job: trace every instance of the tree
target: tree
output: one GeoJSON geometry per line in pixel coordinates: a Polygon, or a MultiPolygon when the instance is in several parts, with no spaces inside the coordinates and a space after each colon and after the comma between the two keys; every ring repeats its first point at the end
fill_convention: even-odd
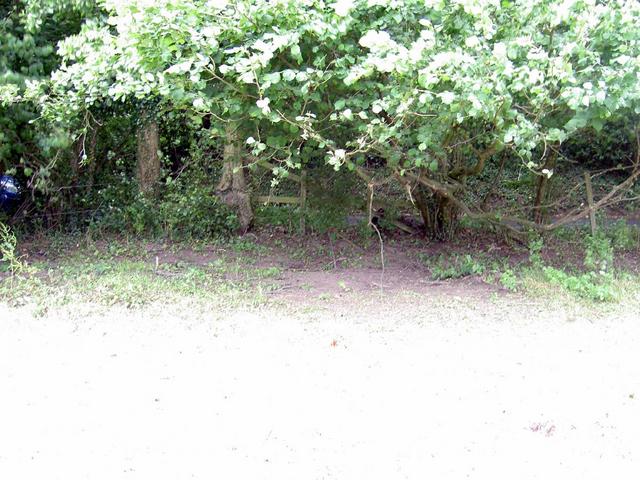
{"type": "MultiPolygon", "coordinates": [[[[40,115],[42,95],[40,86],[48,82],[52,71],[58,67],[60,59],[56,54],[56,43],[67,36],[77,34],[85,17],[97,14],[96,1],[82,0],[24,0],[4,3],[0,6],[0,171],[7,171],[18,175],[35,188],[46,189],[55,174],[55,165],[72,143],[67,130],[57,125],[43,123],[35,124],[40,115]]],[[[72,162],[79,160],[75,157],[72,162]]]]}
{"type": "MultiPolygon", "coordinates": [[[[500,1],[496,0],[342,0],[329,4],[319,0],[268,0],[213,1],[157,0],[104,1],[110,19],[105,23],[86,23],[79,35],[65,40],[59,49],[65,61],[54,76],[46,109],[62,118],[95,103],[157,96],[167,108],[188,109],[195,115],[210,115],[215,121],[210,133],[224,137],[228,124],[245,142],[248,153],[280,162],[282,169],[297,168],[318,151],[337,169],[347,167],[360,175],[372,192],[380,182],[396,181],[420,212],[431,237],[451,239],[460,213],[499,224],[504,219],[496,212],[486,212],[474,204],[469,179],[482,173],[493,156],[500,154],[527,167],[542,179],[537,189],[543,199],[545,179],[554,176],[553,163],[561,143],[586,128],[598,131],[605,123],[638,112],[640,93],[640,4],[633,0],[500,1]],[[384,177],[363,167],[366,154],[379,156],[385,163],[384,177]]],[[[528,219],[509,219],[535,228],[528,219]]],[[[639,174],[636,165],[630,181],[639,174]]]]}
{"type": "Polygon", "coordinates": [[[136,133],[137,139],[137,147],[136,158],[137,160],[136,171],[139,190],[143,195],[152,196],[157,190],[158,184],[161,178],[161,165],[159,153],[159,128],[157,120],[148,113],[144,113],[140,118],[138,128],[136,133]]]}

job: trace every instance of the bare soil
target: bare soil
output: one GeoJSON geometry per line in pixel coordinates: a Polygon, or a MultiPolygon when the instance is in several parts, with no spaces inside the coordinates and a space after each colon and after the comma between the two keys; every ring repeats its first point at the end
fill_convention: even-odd
{"type": "MultiPolygon", "coordinates": [[[[507,292],[474,276],[439,283],[430,279],[429,260],[443,253],[481,252],[490,261],[526,262],[528,251],[499,238],[465,231],[454,244],[429,243],[419,239],[387,235],[384,245],[384,271],[381,266],[380,245],[374,240],[338,235],[311,236],[301,240],[267,229],[236,244],[221,245],[111,244],[115,255],[163,264],[207,266],[217,261],[251,272],[278,267],[267,302],[256,308],[215,308],[190,300],[149,304],[133,309],[78,303],[61,304],[41,316],[28,307],[9,308],[0,301],[0,477],[14,480],[223,479],[478,479],[567,480],[636,479],[640,468],[640,321],[636,302],[598,308],[561,298],[534,298],[507,292]]],[[[59,254],[32,243],[28,258],[53,264],[88,250],[79,244],[59,254]]],[[[92,244],[97,252],[109,251],[109,242],[92,244]]],[[[230,277],[240,273],[229,267],[230,277]]]]}
{"type": "MultiPolygon", "coordinates": [[[[426,286],[417,294],[405,291],[380,295],[361,278],[363,291],[332,291],[331,302],[309,300],[302,306],[294,290],[281,292],[296,301],[281,306],[282,298],[259,310],[210,311],[187,304],[150,305],[133,310],[116,307],[94,310],[91,306],[71,305],[34,319],[29,310],[0,308],[0,478],[27,480],[38,478],[73,480],[163,479],[408,479],[439,478],[600,480],[604,478],[635,479],[640,468],[640,353],[640,325],[636,311],[595,312],[578,305],[529,300],[515,295],[496,299],[482,293],[486,287],[457,281],[458,296],[440,286],[426,286]]],[[[325,284],[342,277],[333,271],[318,274],[325,284]]]]}

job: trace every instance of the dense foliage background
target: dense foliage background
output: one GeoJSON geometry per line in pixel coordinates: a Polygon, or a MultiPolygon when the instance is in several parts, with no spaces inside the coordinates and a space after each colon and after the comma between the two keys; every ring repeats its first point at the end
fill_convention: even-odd
{"type": "Polygon", "coordinates": [[[9,221],[33,227],[85,229],[88,225],[112,231],[207,237],[264,223],[292,225],[320,229],[346,221],[348,215],[360,210],[370,221],[377,211],[391,221],[411,219],[403,224],[442,241],[453,238],[463,217],[514,231],[530,228],[545,230],[585,215],[584,171],[594,178],[599,208],[634,197],[632,188],[639,173],[638,124],[640,109],[640,5],[636,0],[512,0],[296,0],[119,0],[25,0],[0,3],[0,171],[15,175],[24,187],[24,202],[4,215],[9,221]],[[299,197],[301,174],[309,200],[286,207],[265,207],[262,197],[299,197]]]}

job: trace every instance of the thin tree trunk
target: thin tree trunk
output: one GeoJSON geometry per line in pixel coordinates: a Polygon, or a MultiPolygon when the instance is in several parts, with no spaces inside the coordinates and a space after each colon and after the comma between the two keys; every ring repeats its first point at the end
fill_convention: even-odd
{"type": "Polygon", "coordinates": [[[225,133],[225,145],[223,155],[223,165],[222,176],[216,189],[216,193],[222,202],[234,209],[237,213],[242,232],[246,232],[250,228],[254,218],[251,204],[251,200],[246,181],[242,150],[242,145],[238,131],[238,125],[235,123],[228,123],[225,133]]]}
{"type": "MultiPolygon", "coordinates": [[[[534,219],[535,223],[540,224],[543,222],[545,213],[543,208],[543,204],[547,196],[548,190],[549,176],[542,174],[539,178],[537,183],[535,200],[534,203],[534,219]]],[[[543,168],[552,171],[555,167],[558,153],[552,152],[546,160],[543,168]]]]}
{"type": "Polygon", "coordinates": [[[140,192],[145,195],[153,195],[157,189],[161,174],[161,169],[160,158],[158,154],[159,146],[159,130],[157,121],[153,118],[143,118],[142,123],[139,127],[137,133],[137,178],[140,192]]]}

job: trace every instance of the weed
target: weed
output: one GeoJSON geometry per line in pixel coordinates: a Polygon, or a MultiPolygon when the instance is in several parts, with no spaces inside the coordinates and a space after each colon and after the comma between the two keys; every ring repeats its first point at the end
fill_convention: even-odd
{"type": "Polygon", "coordinates": [[[529,247],[529,259],[531,263],[534,267],[541,267],[543,263],[541,254],[544,244],[544,240],[540,237],[530,240],[529,247]]]}
{"type": "Polygon", "coordinates": [[[519,282],[517,277],[514,271],[510,269],[506,269],[501,273],[499,281],[503,288],[513,292],[517,291],[519,282]]]}
{"type": "MultiPolygon", "coordinates": [[[[461,256],[456,254],[450,257],[440,255],[434,262],[427,265],[430,268],[432,279],[437,280],[455,279],[465,277],[471,275],[481,275],[486,269],[485,265],[468,254],[461,256]]],[[[421,258],[425,263],[425,257],[421,254],[421,258]]]]}
{"type": "Polygon", "coordinates": [[[621,219],[612,224],[607,230],[607,234],[611,241],[612,247],[616,250],[630,250],[638,246],[640,242],[640,228],[628,224],[625,220],[621,219]]]}
{"type": "Polygon", "coordinates": [[[570,274],[562,270],[552,267],[544,267],[543,272],[547,281],[560,286],[569,292],[586,299],[602,302],[612,301],[619,298],[618,292],[613,282],[613,276],[610,274],[599,274],[593,271],[580,274],[570,274]]]}
{"type": "Polygon", "coordinates": [[[602,275],[606,274],[613,266],[614,251],[610,240],[603,232],[599,231],[594,235],[587,236],[585,240],[585,254],[584,265],[588,270],[600,273],[602,275]]]}
{"type": "Polygon", "coordinates": [[[0,222],[0,269],[6,269],[13,276],[22,273],[26,270],[26,265],[16,253],[17,241],[15,236],[8,226],[0,222]]]}

